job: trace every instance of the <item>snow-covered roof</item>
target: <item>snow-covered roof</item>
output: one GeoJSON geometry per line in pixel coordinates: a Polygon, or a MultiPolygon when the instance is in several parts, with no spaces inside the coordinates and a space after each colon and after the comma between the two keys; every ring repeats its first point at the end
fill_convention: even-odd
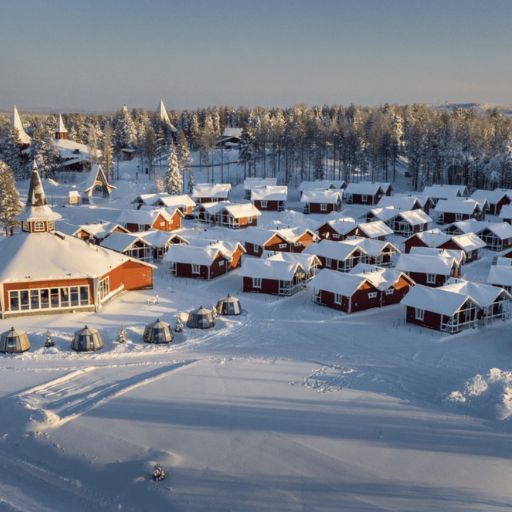
{"type": "Polygon", "coordinates": [[[343,217],[345,218],[340,218],[327,221],[327,222],[320,225],[318,229],[322,227],[327,224],[335,231],[339,234],[343,235],[351,231],[357,227],[357,223],[354,218],[350,217],[343,217]]]}
{"type": "Polygon", "coordinates": [[[426,199],[420,198],[414,195],[396,195],[396,194],[392,196],[382,196],[377,206],[381,208],[392,206],[400,210],[411,210],[418,204],[423,207],[426,199]]]}
{"type": "Polygon", "coordinates": [[[28,191],[26,204],[25,208],[21,214],[17,216],[18,219],[24,221],[55,221],[61,219],[61,215],[54,211],[48,206],[43,186],[41,181],[36,162],[34,160],[31,178],[28,191]]]}
{"type": "Polygon", "coordinates": [[[454,227],[462,233],[478,233],[487,226],[490,224],[484,221],[479,221],[475,219],[469,219],[464,221],[458,221],[450,225],[449,227],[454,227]]]}
{"type": "Polygon", "coordinates": [[[273,236],[277,235],[287,242],[290,243],[294,243],[302,236],[306,233],[309,233],[314,239],[317,238],[316,234],[310,230],[297,227],[291,228],[275,229],[273,230],[255,227],[248,227],[241,236],[244,242],[246,242],[261,246],[265,245],[273,236]]]}
{"type": "Polygon", "coordinates": [[[388,222],[398,216],[401,211],[394,206],[390,205],[385,207],[379,207],[371,209],[370,212],[375,218],[384,222],[388,222]]]}
{"type": "Polygon", "coordinates": [[[253,201],[257,200],[280,201],[287,201],[288,187],[286,186],[275,186],[268,186],[253,188],[251,190],[251,200],[253,201]]]}
{"type": "Polygon", "coordinates": [[[433,288],[417,284],[411,288],[405,297],[402,299],[401,304],[411,307],[449,316],[454,315],[465,303],[470,298],[466,295],[446,290],[442,288],[433,288]]]}
{"type": "Polygon", "coordinates": [[[503,256],[498,256],[494,259],[493,260],[493,265],[512,266],[512,258],[508,258],[503,256]]]}
{"type": "Polygon", "coordinates": [[[102,166],[99,164],[94,164],[91,169],[86,180],[82,186],[84,194],[92,191],[97,185],[97,181],[104,185],[109,193],[114,189],[117,188],[108,182],[107,177],[104,171],[102,166]]]}
{"type": "Polygon", "coordinates": [[[319,180],[307,181],[302,181],[297,190],[301,192],[309,191],[314,190],[322,190],[335,189],[340,190],[345,186],[345,182],[342,180],[333,180],[317,179],[319,180]]]}
{"type": "Polygon", "coordinates": [[[147,210],[121,210],[120,214],[116,221],[118,223],[123,225],[128,224],[151,225],[157,216],[160,215],[169,223],[172,219],[173,215],[178,211],[181,216],[182,214],[177,208],[171,212],[163,208],[147,210]]]}
{"type": "Polygon", "coordinates": [[[436,248],[450,240],[451,236],[445,233],[438,228],[434,228],[426,231],[416,233],[411,236],[406,240],[410,240],[414,238],[418,238],[428,247],[436,248]]]}
{"type": "Polygon", "coordinates": [[[365,278],[376,288],[382,291],[386,290],[393,286],[402,278],[409,282],[410,284],[414,284],[414,281],[402,272],[395,269],[381,267],[364,263],[359,263],[350,270],[350,274],[357,275],[365,278]]]}
{"type": "Polygon", "coordinates": [[[498,265],[491,265],[488,275],[487,279],[487,283],[494,285],[510,287],[512,286],[512,266],[498,265]]]}
{"type": "Polygon", "coordinates": [[[377,194],[380,190],[383,194],[390,184],[384,184],[388,186],[383,189],[383,184],[375,182],[357,182],[355,183],[349,183],[346,188],[345,193],[347,195],[355,195],[353,194],[362,195],[367,195],[372,196],[377,194]]]}
{"type": "Polygon", "coordinates": [[[404,221],[410,225],[413,226],[428,224],[432,222],[432,218],[426,213],[420,209],[413,209],[415,210],[400,211],[398,216],[404,221]]]}
{"type": "Polygon", "coordinates": [[[305,272],[305,270],[298,261],[293,262],[282,260],[278,260],[255,258],[248,258],[242,263],[241,274],[246,277],[276,280],[291,281],[297,272],[300,271],[305,272]]]}
{"type": "Polygon", "coordinates": [[[359,247],[369,256],[375,257],[381,255],[384,250],[388,248],[389,252],[400,253],[400,251],[395,245],[388,241],[382,241],[377,239],[373,239],[362,237],[353,237],[343,241],[344,243],[359,247]]]}
{"type": "Polygon", "coordinates": [[[366,254],[365,250],[357,244],[351,243],[347,243],[344,241],[333,241],[324,239],[317,243],[309,245],[301,254],[312,254],[326,258],[336,259],[334,260],[342,261],[349,257],[353,253],[358,250],[364,254],[366,254]]]}
{"type": "Polygon", "coordinates": [[[181,244],[188,244],[188,240],[181,236],[173,232],[170,232],[158,230],[151,230],[137,233],[138,236],[142,238],[148,242],[154,247],[159,248],[166,247],[172,239],[178,239],[181,244]]]}
{"type": "MultiPolygon", "coordinates": [[[[71,233],[74,237],[81,231],[88,233],[91,236],[98,238],[104,238],[115,231],[117,227],[118,228],[125,229],[120,224],[111,222],[102,221],[98,223],[84,224],[77,226],[75,230],[71,233]]],[[[59,226],[59,230],[63,230],[61,226],[59,226]]]]}
{"type": "Polygon", "coordinates": [[[227,203],[229,204],[224,204],[220,211],[225,210],[230,215],[236,219],[240,219],[240,218],[260,216],[261,212],[251,203],[227,203]]]}
{"type": "Polygon", "coordinates": [[[390,235],[394,233],[392,229],[383,222],[379,220],[374,221],[363,223],[358,224],[358,229],[364,233],[368,238],[378,238],[390,235]]]}
{"type": "Polygon", "coordinates": [[[192,197],[197,198],[226,198],[228,197],[232,187],[231,184],[214,184],[202,183],[194,186],[193,188],[192,197]]]}
{"type": "Polygon", "coordinates": [[[318,273],[311,281],[308,286],[314,290],[321,290],[337,294],[348,297],[352,296],[365,282],[371,282],[365,277],[359,274],[357,275],[335,271],[330,269],[321,269],[318,273]]]}
{"type": "Polygon", "coordinates": [[[11,118],[11,126],[17,130],[19,139],[22,144],[31,144],[31,137],[26,133],[20,118],[19,113],[16,106],[14,104],[13,111],[11,118]]]}
{"type": "Polygon", "coordinates": [[[243,128],[237,127],[227,127],[223,129],[222,137],[233,138],[231,137],[241,138],[243,132],[243,128]]]}
{"type": "Polygon", "coordinates": [[[341,201],[342,195],[343,190],[308,190],[304,191],[300,199],[300,203],[308,203],[331,204],[335,204],[341,201]]]}
{"type": "MultiPolygon", "coordinates": [[[[58,232],[59,233],[20,233],[13,236],[4,238],[0,243],[0,282],[32,282],[37,281],[100,277],[127,261],[136,261],[131,258],[118,253],[58,232]]],[[[145,264],[153,268],[153,265],[145,264]]]]}
{"type": "Polygon", "coordinates": [[[180,208],[195,207],[196,204],[190,196],[186,194],[175,195],[163,194],[155,194],[156,197],[149,203],[153,206],[156,206],[160,204],[167,208],[180,208]]]}
{"type": "Polygon", "coordinates": [[[463,196],[467,194],[467,188],[463,185],[442,185],[437,184],[433,185],[424,187],[423,191],[423,195],[427,196],[434,199],[451,199],[463,196]]]}
{"type": "Polygon", "coordinates": [[[117,232],[113,232],[106,238],[101,242],[101,246],[118,252],[123,252],[129,249],[138,241],[148,246],[151,245],[148,241],[134,234],[130,234],[117,232]]]}
{"type": "Polygon", "coordinates": [[[488,230],[501,240],[504,240],[512,238],[512,225],[506,222],[499,223],[483,223],[479,233],[482,233],[488,230]]]}
{"type": "Polygon", "coordinates": [[[59,113],[57,125],[56,129],[56,133],[67,133],[68,131],[66,127],[65,126],[61,113],[59,113]]]}
{"type": "Polygon", "coordinates": [[[163,259],[163,261],[170,262],[185,263],[203,265],[210,265],[220,253],[224,258],[229,260],[238,247],[243,253],[245,250],[238,242],[222,241],[212,243],[207,241],[204,245],[199,245],[200,241],[194,241],[195,245],[172,245],[163,259]]]}
{"type": "Polygon", "coordinates": [[[452,213],[469,214],[473,214],[476,210],[481,208],[480,203],[472,199],[454,198],[456,199],[440,199],[437,204],[434,210],[437,213],[452,213]]]}
{"type": "Polygon", "coordinates": [[[509,293],[498,287],[487,284],[479,283],[457,278],[450,278],[442,288],[444,290],[458,293],[472,297],[481,307],[490,307],[500,296],[504,296],[510,301],[512,298],[509,293]]]}
{"type": "Polygon", "coordinates": [[[299,263],[301,267],[308,271],[312,268],[321,264],[321,263],[317,256],[313,254],[308,254],[303,251],[302,253],[295,253],[279,252],[267,258],[267,260],[274,261],[281,261],[293,263],[299,263]]]}
{"type": "MultiPolygon", "coordinates": [[[[90,147],[84,144],[79,143],[68,139],[55,139],[51,141],[55,147],[59,152],[60,157],[63,159],[68,160],[72,159],[89,160],[92,158],[92,151],[90,147]]],[[[96,155],[99,156],[101,155],[101,151],[96,149],[96,155]]]]}
{"type": "Polygon", "coordinates": [[[245,178],[243,186],[244,190],[251,190],[256,187],[275,186],[277,185],[277,178],[248,177],[249,178],[245,178]]]}
{"type": "Polygon", "coordinates": [[[420,255],[431,255],[444,257],[453,259],[459,265],[463,264],[466,259],[466,255],[463,250],[453,249],[446,249],[430,247],[412,247],[409,254],[420,255]]]}
{"type": "Polygon", "coordinates": [[[506,219],[508,220],[512,219],[512,204],[509,204],[502,206],[499,216],[502,219],[506,219]]]}
{"type": "Polygon", "coordinates": [[[400,254],[396,263],[396,268],[404,272],[425,273],[448,276],[451,274],[453,266],[456,261],[452,258],[437,254],[421,254],[414,252],[407,254],[400,254]]]}
{"type": "Polygon", "coordinates": [[[480,202],[482,201],[486,201],[490,204],[496,204],[505,196],[512,200],[512,190],[500,188],[497,188],[493,190],[476,189],[471,195],[471,198],[480,202]]]}
{"type": "Polygon", "coordinates": [[[455,235],[451,237],[451,238],[454,243],[463,250],[467,252],[480,249],[485,247],[486,243],[479,237],[474,233],[465,233],[467,234],[455,235]]]}

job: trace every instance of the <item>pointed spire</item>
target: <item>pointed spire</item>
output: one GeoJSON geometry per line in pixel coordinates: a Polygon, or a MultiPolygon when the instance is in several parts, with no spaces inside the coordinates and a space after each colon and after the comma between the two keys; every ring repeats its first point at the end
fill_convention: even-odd
{"type": "Polygon", "coordinates": [[[58,123],[57,126],[56,133],[67,133],[68,131],[66,128],[61,114],[59,113],[58,123]]]}
{"type": "Polygon", "coordinates": [[[25,131],[18,111],[16,105],[14,105],[13,112],[11,117],[11,121],[12,127],[17,129],[20,142],[23,144],[31,144],[31,138],[25,131]]]}
{"type": "Polygon", "coordinates": [[[47,205],[46,195],[45,194],[40,177],[37,164],[35,160],[33,162],[31,179],[29,187],[26,205],[28,207],[39,206],[43,206],[47,205]]]}
{"type": "Polygon", "coordinates": [[[163,101],[163,99],[161,99],[159,105],[157,109],[157,113],[159,116],[160,121],[165,125],[168,125],[172,132],[178,131],[175,128],[172,124],[169,117],[168,112],[163,101]]]}
{"type": "Polygon", "coordinates": [[[125,113],[129,113],[129,112],[128,108],[126,104],[123,104],[122,108],[122,112],[125,113]]]}

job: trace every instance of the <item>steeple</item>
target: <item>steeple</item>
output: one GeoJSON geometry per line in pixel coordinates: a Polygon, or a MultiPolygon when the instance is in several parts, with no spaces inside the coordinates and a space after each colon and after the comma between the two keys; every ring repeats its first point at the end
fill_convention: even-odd
{"type": "Polygon", "coordinates": [[[66,128],[61,114],[59,112],[59,116],[57,126],[55,133],[55,139],[59,140],[60,139],[67,139],[68,137],[68,131],[66,128]]]}
{"type": "Polygon", "coordinates": [[[169,117],[167,110],[163,101],[163,99],[161,99],[159,105],[157,109],[157,113],[162,124],[168,126],[171,131],[176,132],[177,130],[172,124],[169,117]]]}
{"type": "Polygon", "coordinates": [[[11,123],[12,127],[17,129],[20,142],[22,145],[27,146],[31,144],[31,138],[25,131],[18,111],[16,105],[14,105],[13,112],[11,118],[11,123]]]}
{"type": "Polygon", "coordinates": [[[32,169],[32,173],[27,198],[26,205],[23,213],[18,216],[18,219],[22,221],[22,230],[26,232],[37,233],[54,231],[55,227],[55,221],[61,219],[61,215],[53,211],[48,205],[36,162],[34,160],[32,169]]]}

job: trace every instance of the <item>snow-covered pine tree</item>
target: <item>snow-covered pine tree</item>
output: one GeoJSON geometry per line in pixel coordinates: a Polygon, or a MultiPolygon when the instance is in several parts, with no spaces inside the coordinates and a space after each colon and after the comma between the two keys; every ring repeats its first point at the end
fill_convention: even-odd
{"type": "Polygon", "coordinates": [[[178,159],[176,148],[173,142],[169,143],[168,164],[168,168],[165,180],[166,188],[167,193],[174,195],[182,194],[183,189],[183,178],[178,159]]]}
{"type": "Polygon", "coordinates": [[[8,165],[14,175],[19,178],[24,178],[23,171],[24,173],[21,156],[20,140],[17,128],[10,128],[7,133],[7,137],[4,143],[2,153],[4,162],[8,165]]]}
{"type": "Polygon", "coordinates": [[[0,160],[0,223],[4,228],[6,235],[12,234],[14,228],[17,224],[16,217],[22,210],[18,191],[17,191],[13,173],[9,166],[4,162],[0,160]]]}
{"type": "Polygon", "coordinates": [[[112,128],[109,123],[105,128],[103,132],[101,143],[102,159],[101,157],[103,169],[110,180],[113,166],[113,153],[112,132],[112,128]]]}

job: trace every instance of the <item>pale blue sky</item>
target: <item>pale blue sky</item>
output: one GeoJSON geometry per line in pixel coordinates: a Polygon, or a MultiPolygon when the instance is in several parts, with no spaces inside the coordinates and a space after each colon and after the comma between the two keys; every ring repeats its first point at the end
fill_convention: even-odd
{"type": "Polygon", "coordinates": [[[10,108],[14,102],[22,109],[115,110],[121,104],[155,108],[161,96],[169,108],[191,108],[216,104],[284,106],[296,103],[357,103],[364,104],[424,102],[474,102],[511,103],[512,69],[510,55],[512,48],[512,0],[116,0],[0,0],[0,108],[10,108]]]}

